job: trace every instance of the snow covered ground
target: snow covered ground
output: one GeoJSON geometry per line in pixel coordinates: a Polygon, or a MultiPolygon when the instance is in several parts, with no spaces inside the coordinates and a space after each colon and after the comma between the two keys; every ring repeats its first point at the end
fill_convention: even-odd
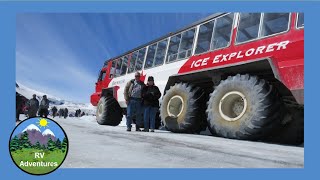
{"type": "Polygon", "coordinates": [[[291,146],[245,141],[227,139],[210,136],[187,134],[177,134],[165,131],[156,130],[156,133],[136,132],[127,132],[124,119],[119,126],[114,127],[108,126],[102,126],[97,124],[94,116],[84,116],[80,118],[73,117],[65,119],[61,118],[54,118],[64,129],[69,139],[69,150],[68,155],[61,167],[68,168],[174,168],[201,167],[224,168],[304,168],[304,148],[291,146]]]}
{"type": "MultiPolygon", "coordinates": [[[[304,147],[298,147],[257,142],[234,140],[210,136],[187,134],[177,134],[166,131],[161,131],[157,129],[155,133],[137,132],[126,132],[125,116],[120,125],[115,127],[97,125],[95,118],[95,107],[89,104],[71,102],[46,94],[50,102],[50,106],[56,106],[58,109],[66,107],[72,112],[79,108],[90,115],[77,118],[79,117],[69,117],[66,119],[55,117],[54,120],[58,122],[64,129],[69,139],[69,150],[68,155],[61,167],[70,168],[173,168],[198,167],[229,168],[292,168],[304,168],[304,147]]],[[[40,101],[43,93],[31,89],[19,84],[15,91],[30,99],[34,93],[37,97],[40,101]]],[[[25,119],[25,115],[21,115],[19,119],[25,119]]]]}

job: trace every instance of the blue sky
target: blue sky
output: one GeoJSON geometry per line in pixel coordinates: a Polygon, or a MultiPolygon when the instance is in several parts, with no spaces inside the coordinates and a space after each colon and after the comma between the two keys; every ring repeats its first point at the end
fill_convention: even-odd
{"type": "Polygon", "coordinates": [[[46,127],[42,127],[38,125],[41,118],[37,117],[38,118],[33,118],[26,121],[21,122],[17,127],[12,135],[11,139],[12,138],[15,138],[13,137],[19,134],[27,127],[31,124],[33,124],[37,126],[41,131],[42,133],[46,130],[44,129],[49,129],[54,133],[55,137],[60,139],[61,142],[65,136],[64,132],[61,129],[56,123],[48,119],[46,119],[48,122],[48,126],[46,127]]]}
{"type": "Polygon", "coordinates": [[[17,14],[16,31],[16,81],[33,89],[47,93],[51,95],[76,102],[90,102],[90,95],[94,92],[95,84],[99,71],[105,60],[111,58],[166,34],[175,31],[188,25],[209,15],[206,13],[97,13],[61,13],[57,14],[51,13],[27,13],[23,14],[17,14]]]}

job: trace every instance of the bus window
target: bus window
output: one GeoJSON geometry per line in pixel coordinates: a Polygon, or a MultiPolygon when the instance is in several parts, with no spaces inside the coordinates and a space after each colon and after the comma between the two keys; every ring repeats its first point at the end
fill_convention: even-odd
{"type": "Polygon", "coordinates": [[[145,64],[144,68],[154,67],[153,66],[153,64],[156,51],[157,45],[158,44],[154,44],[149,46],[147,55],[145,64]]]}
{"type": "Polygon", "coordinates": [[[289,18],[290,13],[264,13],[262,27],[262,31],[261,36],[267,36],[278,33],[288,30],[289,18]]]}
{"type": "Polygon", "coordinates": [[[163,64],[165,56],[165,54],[167,47],[168,42],[167,39],[164,40],[158,43],[157,49],[156,52],[155,61],[154,66],[157,66],[163,64]]]}
{"type": "Polygon", "coordinates": [[[111,66],[110,74],[109,78],[113,78],[115,72],[116,60],[113,60],[112,63],[112,68],[111,66]]]}
{"type": "Polygon", "coordinates": [[[230,13],[230,14],[224,16],[217,19],[216,18],[216,22],[213,33],[214,33],[212,41],[212,50],[217,49],[219,49],[228,46],[229,42],[230,42],[233,22],[234,17],[234,13],[230,13]]]}
{"type": "Polygon", "coordinates": [[[238,27],[237,36],[237,42],[239,43],[255,39],[258,37],[260,20],[261,16],[261,13],[241,13],[238,27]]]}
{"type": "Polygon", "coordinates": [[[117,60],[116,66],[115,77],[119,76],[120,75],[120,71],[122,63],[122,59],[121,58],[117,60]]]}
{"type": "Polygon", "coordinates": [[[106,73],[107,72],[104,71],[100,72],[100,74],[98,80],[99,81],[103,81],[106,75],[106,73]]]}
{"type": "Polygon", "coordinates": [[[193,27],[193,29],[186,31],[182,33],[182,37],[181,42],[179,48],[179,54],[178,58],[181,59],[189,57],[191,55],[192,51],[193,44],[194,40],[195,29],[193,27]]]}
{"type": "Polygon", "coordinates": [[[213,20],[211,21],[201,25],[200,26],[198,37],[197,45],[196,47],[195,54],[198,54],[206,52],[210,49],[210,46],[212,35],[214,24],[215,21],[213,20]]]}
{"type": "Polygon", "coordinates": [[[122,59],[122,64],[121,68],[120,75],[122,75],[126,74],[128,61],[129,55],[125,55],[127,56],[123,56],[122,59]]]}
{"type": "Polygon", "coordinates": [[[128,72],[129,73],[134,72],[135,68],[135,63],[138,55],[138,51],[134,51],[136,52],[133,52],[131,58],[129,67],[128,72]]]}
{"type": "Polygon", "coordinates": [[[135,67],[135,71],[140,71],[142,68],[145,56],[146,50],[146,48],[142,48],[144,49],[140,49],[139,52],[138,58],[137,58],[135,67]]]}
{"type": "Polygon", "coordinates": [[[180,42],[181,38],[181,34],[177,34],[177,35],[171,37],[169,45],[169,48],[167,54],[167,62],[171,62],[176,60],[177,59],[177,55],[180,42]]]}
{"type": "Polygon", "coordinates": [[[304,26],[304,13],[298,13],[298,15],[297,28],[305,27],[304,26]]]}

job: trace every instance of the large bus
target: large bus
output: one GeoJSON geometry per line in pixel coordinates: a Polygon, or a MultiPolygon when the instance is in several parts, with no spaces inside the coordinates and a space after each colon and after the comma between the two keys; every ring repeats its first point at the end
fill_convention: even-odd
{"type": "Polygon", "coordinates": [[[91,96],[91,104],[97,107],[97,120],[99,124],[118,125],[122,118],[122,113],[126,108],[124,96],[124,88],[127,82],[134,78],[134,72],[140,72],[142,81],[146,82],[146,77],[153,76],[156,84],[162,93],[160,104],[160,120],[167,130],[180,133],[197,133],[207,128],[215,135],[228,138],[254,140],[266,137],[281,127],[293,121],[293,114],[299,110],[304,110],[304,13],[216,13],[187,27],[159,38],[106,61],[100,71],[95,91],[91,96]]]}

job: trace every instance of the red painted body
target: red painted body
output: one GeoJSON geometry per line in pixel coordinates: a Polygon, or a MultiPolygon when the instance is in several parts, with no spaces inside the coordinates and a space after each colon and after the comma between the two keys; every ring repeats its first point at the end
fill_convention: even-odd
{"type": "Polygon", "coordinates": [[[100,98],[101,94],[103,88],[107,88],[112,79],[112,77],[110,77],[110,73],[109,73],[111,69],[111,61],[110,61],[107,66],[101,69],[101,72],[105,71],[106,73],[106,74],[105,78],[101,81],[97,81],[96,84],[95,93],[92,94],[90,98],[90,101],[93,106],[97,106],[98,103],[100,98]]]}
{"type": "MultiPolygon", "coordinates": [[[[296,13],[292,13],[291,22],[289,31],[277,35],[256,40],[242,44],[235,44],[236,34],[236,27],[233,31],[231,43],[229,47],[204,54],[192,56],[179,70],[179,74],[192,73],[203,70],[229,66],[231,65],[244,63],[261,59],[271,59],[272,64],[276,71],[280,81],[291,91],[299,103],[303,105],[304,76],[304,29],[296,29],[295,25],[296,19],[296,13]],[[279,50],[277,50],[279,46],[276,45],[269,49],[272,52],[266,52],[268,45],[279,44],[279,42],[286,42],[289,41],[285,47],[280,46],[279,50]],[[256,49],[251,56],[245,56],[245,52],[249,51],[251,55],[250,49],[256,49]],[[257,47],[267,46],[264,50],[256,52],[257,47]],[[238,53],[235,57],[230,58],[230,53],[238,53]],[[229,56],[223,60],[223,55],[226,55],[229,54],[229,56]],[[243,56],[242,58],[236,58],[240,51],[240,57],[243,56]],[[219,62],[216,62],[218,58],[219,62]],[[197,68],[196,65],[200,65],[197,68]],[[297,92],[299,95],[295,95],[297,92]]],[[[286,43],[282,43],[284,46],[286,43]]]]}
{"type": "MultiPolygon", "coordinates": [[[[237,29],[233,29],[230,46],[222,49],[213,51],[199,55],[191,56],[179,69],[178,74],[185,74],[194,73],[198,71],[210,70],[211,69],[224,68],[232,65],[245,63],[265,59],[270,59],[273,67],[277,74],[277,78],[290,90],[299,104],[304,104],[304,97],[303,93],[304,89],[304,28],[298,29],[296,27],[296,13],[291,13],[291,18],[289,31],[268,37],[263,38],[241,44],[235,44],[237,29]]],[[[103,88],[108,88],[109,84],[112,79],[109,74],[112,62],[109,60],[107,67],[103,68],[107,73],[106,78],[102,81],[96,83],[96,92],[90,96],[92,105],[96,106],[100,98],[100,95],[103,88]]]]}

